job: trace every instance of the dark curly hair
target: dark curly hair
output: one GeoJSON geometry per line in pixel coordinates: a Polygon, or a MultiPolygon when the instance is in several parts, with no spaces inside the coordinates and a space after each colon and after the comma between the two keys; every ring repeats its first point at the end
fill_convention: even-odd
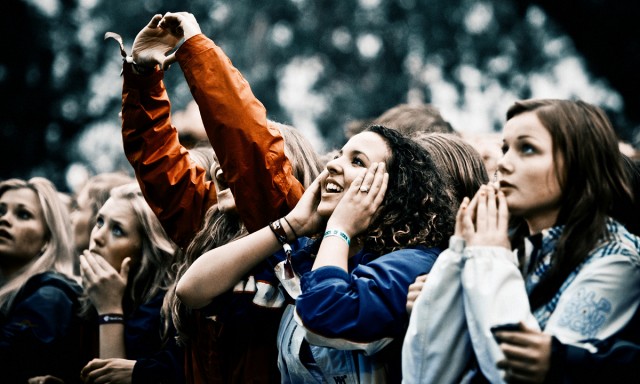
{"type": "Polygon", "coordinates": [[[440,175],[428,152],[416,142],[395,130],[379,125],[374,125],[364,130],[380,135],[391,151],[391,156],[386,162],[386,168],[389,175],[388,185],[384,200],[370,226],[363,236],[365,249],[381,254],[385,254],[400,249],[418,245],[433,247],[437,246],[446,248],[446,242],[453,233],[455,221],[455,212],[454,203],[448,191],[446,179],[440,175]]]}

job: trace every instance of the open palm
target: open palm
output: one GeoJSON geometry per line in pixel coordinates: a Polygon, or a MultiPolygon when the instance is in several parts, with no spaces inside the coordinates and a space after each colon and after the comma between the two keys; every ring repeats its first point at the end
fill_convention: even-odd
{"type": "Polygon", "coordinates": [[[167,54],[176,47],[182,37],[177,35],[169,29],[160,27],[159,24],[162,19],[162,15],[157,14],[151,20],[138,34],[133,42],[132,54],[134,62],[142,66],[152,67],[158,64],[162,66],[167,54]]]}

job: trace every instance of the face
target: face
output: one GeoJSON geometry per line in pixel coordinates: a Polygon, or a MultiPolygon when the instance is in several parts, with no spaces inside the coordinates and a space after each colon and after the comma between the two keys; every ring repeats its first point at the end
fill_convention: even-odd
{"type": "Polygon", "coordinates": [[[210,172],[217,194],[217,200],[218,208],[222,213],[235,211],[236,207],[235,199],[228,186],[224,177],[223,172],[218,161],[214,155],[214,161],[211,167],[210,172]]]}
{"type": "Polygon", "coordinates": [[[90,233],[92,229],[90,226],[94,215],[93,209],[90,203],[87,193],[81,191],[77,198],[77,205],[71,214],[70,218],[73,231],[76,250],[81,251],[88,248],[89,246],[90,233]]]}
{"type": "Polygon", "coordinates": [[[96,223],[91,233],[89,249],[92,253],[100,255],[105,258],[110,265],[119,271],[123,260],[127,257],[135,258],[141,253],[141,249],[142,240],[140,232],[140,224],[131,206],[128,201],[121,199],[112,197],[107,200],[97,214],[96,223]]]}
{"type": "Polygon", "coordinates": [[[0,198],[0,262],[4,266],[22,266],[27,264],[41,253],[46,241],[47,231],[42,207],[35,192],[27,188],[21,188],[6,191],[0,198]]]}
{"type": "Polygon", "coordinates": [[[328,176],[324,181],[322,187],[321,200],[317,209],[318,213],[325,217],[329,217],[342,197],[353,181],[357,177],[374,162],[385,162],[390,156],[390,151],[386,143],[382,137],[375,133],[371,132],[363,132],[352,137],[339,152],[336,157],[327,163],[326,167],[329,172],[328,176]]]}
{"type": "Polygon", "coordinates": [[[498,165],[500,188],[505,194],[510,213],[524,218],[529,224],[530,230],[534,233],[554,225],[560,207],[561,189],[555,169],[552,138],[549,132],[542,124],[534,112],[526,112],[511,118],[505,125],[503,133],[504,137],[503,156],[498,165]]]}

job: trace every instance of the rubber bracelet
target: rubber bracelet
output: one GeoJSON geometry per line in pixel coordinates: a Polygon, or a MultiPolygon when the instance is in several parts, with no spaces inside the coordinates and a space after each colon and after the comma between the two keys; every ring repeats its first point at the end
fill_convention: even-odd
{"type": "Polygon", "coordinates": [[[350,237],[344,232],[340,230],[334,229],[328,229],[324,234],[324,238],[333,236],[338,237],[344,240],[349,247],[350,245],[350,237]]]}
{"type": "Polygon", "coordinates": [[[109,313],[107,314],[102,314],[98,316],[98,320],[100,325],[107,324],[124,323],[124,318],[123,314],[109,313]]]}
{"type": "Polygon", "coordinates": [[[296,239],[299,237],[295,231],[293,227],[286,218],[287,217],[283,217],[283,218],[285,221],[289,226],[293,234],[296,239]]]}
{"type": "Polygon", "coordinates": [[[277,239],[282,245],[287,244],[287,236],[285,231],[281,223],[280,219],[277,220],[270,223],[269,222],[269,226],[272,232],[273,232],[277,239]]]}

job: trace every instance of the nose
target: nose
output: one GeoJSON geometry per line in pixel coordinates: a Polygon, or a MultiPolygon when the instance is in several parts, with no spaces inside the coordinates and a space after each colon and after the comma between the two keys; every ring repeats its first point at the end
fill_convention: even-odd
{"type": "Polygon", "coordinates": [[[340,173],[343,168],[340,162],[341,157],[336,157],[326,163],[326,168],[329,172],[331,174],[335,174],[340,173]]]}
{"type": "Polygon", "coordinates": [[[509,156],[510,151],[508,151],[502,155],[503,156],[498,159],[496,166],[496,172],[498,172],[502,174],[505,174],[510,172],[512,168],[510,161],[509,156]]]}
{"type": "Polygon", "coordinates": [[[94,226],[93,231],[92,229],[90,240],[94,242],[95,242],[95,244],[100,246],[104,245],[105,241],[106,225],[101,226],[103,227],[94,226]]]}

